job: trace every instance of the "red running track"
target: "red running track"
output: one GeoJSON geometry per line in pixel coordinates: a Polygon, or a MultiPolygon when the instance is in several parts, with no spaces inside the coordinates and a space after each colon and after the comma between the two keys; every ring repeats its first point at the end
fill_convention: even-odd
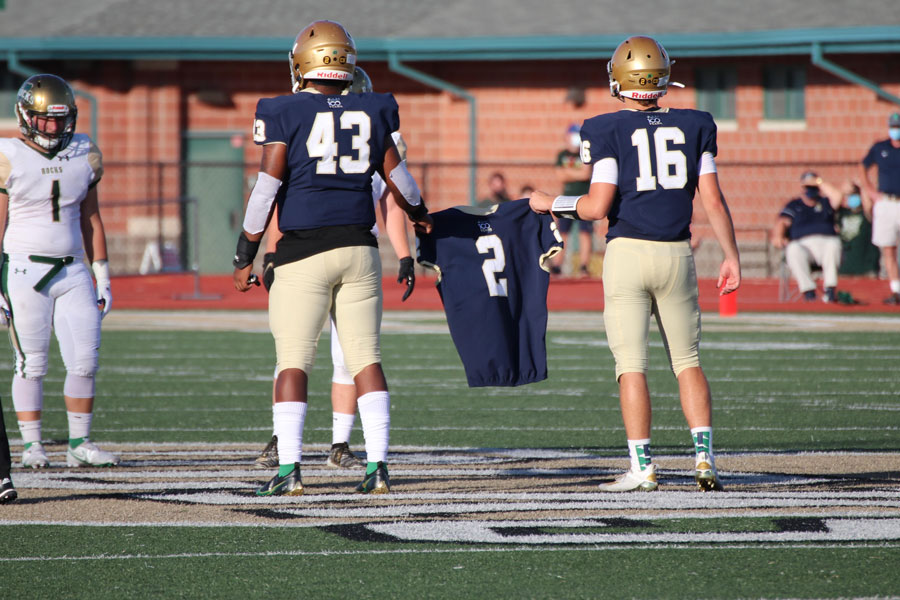
{"type": "MultiPolygon", "coordinates": [[[[245,294],[233,290],[231,275],[209,275],[196,278],[190,274],[159,274],[155,275],[114,277],[112,283],[115,309],[201,310],[263,310],[267,308],[267,294],[263,288],[255,287],[245,294]]],[[[746,279],[737,293],[737,312],[775,312],[894,313],[900,315],[900,307],[885,305],[881,302],[889,293],[887,282],[866,278],[845,277],[840,280],[838,290],[847,292],[862,303],[857,305],[826,304],[821,301],[809,302],[798,300],[779,302],[779,283],[777,279],[746,279]]],[[[560,278],[551,281],[548,297],[548,308],[552,311],[582,311],[603,310],[603,290],[600,280],[560,278]]],[[[417,280],[415,291],[406,302],[401,302],[403,287],[391,278],[384,278],[384,309],[389,310],[443,310],[433,277],[419,276],[417,280]]],[[[699,280],[701,311],[718,313],[720,300],[713,280],[699,280]]]]}

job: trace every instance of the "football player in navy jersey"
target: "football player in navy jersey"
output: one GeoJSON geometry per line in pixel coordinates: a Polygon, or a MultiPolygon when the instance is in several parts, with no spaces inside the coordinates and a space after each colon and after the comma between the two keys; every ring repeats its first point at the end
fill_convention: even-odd
{"type": "Polygon", "coordinates": [[[656,490],[658,484],[650,453],[651,403],[646,379],[650,314],[655,316],[679,389],[682,408],[692,433],[695,449],[695,480],[702,491],[723,489],[716,473],[712,448],[710,387],[699,363],[700,316],[696,275],[690,243],[690,227],[693,197],[697,191],[724,255],[717,284],[722,295],[734,292],[740,286],[740,263],[732,219],[720,189],[715,168],[716,126],[708,112],[660,107],[657,100],[668,91],[671,62],[664,48],[651,37],[633,36],[620,43],[608,64],[611,94],[626,104],[624,110],[587,119],[582,128],[582,161],[593,166],[590,193],[580,196],[550,196],[536,190],[529,200],[534,211],[563,217],[590,220],[609,219],[603,277],[605,302],[604,319],[609,345],[614,355],[622,410],[631,461],[630,469],[614,481],[600,485],[602,491],[656,490]]]}
{"type": "Polygon", "coordinates": [[[389,493],[389,482],[386,464],[389,435],[389,396],[380,358],[380,327],[382,306],[381,267],[376,240],[370,229],[376,223],[371,189],[373,173],[381,174],[396,201],[416,225],[427,232],[433,225],[415,182],[397,152],[391,133],[399,129],[398,106],[390,94],[369,93],[341,95],[352,79],[356,61],[355,42],[342,25],[331,21],[315,21],[299,32],[289,56],[294,94],[259,100],[254,125],[254,141],[263,147],[260,172],[248,202],[234,260],[234,286],[243,293],[251,288],[250,275],[260,242],[276,203],[279,229],[283,235],[276,246],[275,281],[269,296],[270,328],[275,340],[278,369],[274,415],[280,466],[278,473],[255,493],[261,496],[303,494],[300,463],[309,371],[313,364],[319,336],[330,314],[333,318],[349,372],[354,378],[368,461],[364,481],[355,489],[362,493],[389,493]]]}
{"type": "MultiPolygon", "coordinates": [[[[357,395],[353,379],[346,367],[334,324],[332,319],[330,340],[333,368],[331,393],[332,409],[332,446],[325,464],[332,468],[353,468],[367,466],[365,462],[350,450],[349,443],[357,409],[357,395]]],[[[410,296],[415,286],[415,273],[409,245],[407,221],[406,215],[397,204],[388,198],[387,188],[379,173],[374,173],[372,184],[372,196],[376,209],[380,211],[388,239],[399,260],[399,272],[397,281],[405,286],[402,302],[410,296]]],[[[266,290],[270,290],[274,280],[274,266],[276,245],[281,236],[277,222],[277,216],[273,215],[266,232],[266,252],[264,256],[262,280],[266,290]]],[[[275,433],[255,461],[255,466],[261,468],[278,467],[277,437],[275,433]]],[[[352,83],[346,93],[361,93],[374,91],[372,81],[363,68],[357,65],[354,70],[352,83]]],[[[405,160],[406,144],[399,131],[391,133],[401,159],[405,160]]],[[[375,236],[380,235],[376,225],[372,231],[375,236]]],[[[274,383],[271,403],[275,406],[274,383]]]]}

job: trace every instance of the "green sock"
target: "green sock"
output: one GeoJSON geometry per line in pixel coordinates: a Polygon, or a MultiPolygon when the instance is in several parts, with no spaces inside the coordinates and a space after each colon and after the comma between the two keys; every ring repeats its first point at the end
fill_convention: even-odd
{"type": "Polygon", "coordinates": [[[39,443],[37,442],[29,442],[24,444],[24,449],[26,449],[26,450],[36,443],[39,443]]]}
{"type": "Polygon", "coordinates": [[[75,449],[77,447],[85,441],[85,438],[81,437],[83,438],[70,438],[69,441],[69,445],[71,449],[75,449]]]}
{"type": "Polygon", "coordinates": [[[376,471],[378,467],[378,463],[376,462],[368,462],[367,465],[366,471],[366,475],[370,475],[376,471]]]}
{"type": "Polygon", "coordinates": [[[283,477],[287,475],[292,471],[293,471],[295,467],[295,463],[290,463],[288,464],[283,464],[279,465],[279,469],[278,476],[283,477]]]}

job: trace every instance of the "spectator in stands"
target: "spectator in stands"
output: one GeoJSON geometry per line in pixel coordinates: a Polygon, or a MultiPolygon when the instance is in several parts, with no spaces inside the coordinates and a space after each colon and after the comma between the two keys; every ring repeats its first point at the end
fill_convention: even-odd
{"type": "Polygon", "coordinates": [[[807,171],[800,177],[804,195],[790,200],[779,214],[771,233],[771,242],[775,247],[784,249],[787,264],[806,301],[814,301],[816,297],[816,284],[812,277],[813,265],[820,266],[824,275],[824,302],[835,302],[837,282],[842,250],[840,238],[835,227],[835,211],[840,205],[840,192],[812,171],[807,171]]]}
{"type": "Polygon", "coordinates": [[[535,189],[531,184],[525,183],[520,189],[519,193],[518,198],[529,198],[531,194],[535,189]]]}
{"type": "Polygon", "coordinates": [[[842,242],[843,250],[839,275],[862,275],[877,278],[880,268],[880,250],[872,242],[872,202],[870,196],[854,181],[846,181],[841,188],[841,204],[837,211],[837,224],[842,242]]]}
{"type": "Polygon", "coordinates": [[[479,206],[484,207],[488,207],[492,205],[510,201],[511,199],[508,193],[506,180],[504,175],[500,172],[493,172],[489,177],[488,184],[491,195],[479,201],[479,206]]]}
{"type": "MultiPolygon", "coordinates": [[[[580,126],[573,124],[566,131],[565,146],[558,154],[555,165],[557,177],[562,184],[562,195],[577,197],[590,192],[591,167],[582,161],[580,152],[581,144],[580,126]]],[[[589,267],[592,250],[593,221],[580,221],[576,222],[578,227],[579,275],[583,277],[589,277],[589,267]]],[[[551,267],[551,273],[558,275],[562,273],[562,267],[565,263],[565,250],[568,246],[569,233],[575,221],[568,219],[559,219],[557,223],[564,242],[564,249],[554,257],[551,267]]]]}
{"type": "Polygon", "coordinates": [[[898,241],[900,241],[900,113],[893,113],[888,120],[889,138],[875,143],[862,161],[862,179],[863,187],[873,200],[874,204],[872,211],[872,242],[881,249],[881,256],[888,276],[891,294],[884,302],[893,305],[900,305],[900,265],[898,265],[898,241]],[[869,174],[873,166],[877,168],[877,187],[872,184],[869,174]]]}

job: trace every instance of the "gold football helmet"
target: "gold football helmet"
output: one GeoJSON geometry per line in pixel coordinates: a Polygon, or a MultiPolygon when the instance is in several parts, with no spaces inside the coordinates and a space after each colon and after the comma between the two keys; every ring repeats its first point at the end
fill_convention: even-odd
{"type": "Polygon", "coordinates": [[[373,85],[371,79],[363,68],[356,65],[353,75],[352,81],[349,87],[349,91],[353,93],[358,93],[373,92],[373,85]]]}
{"type": "Polygon", "coordinates": [[[289,55],[292,81],[292,91],[295,93],[301,90],[305,81],[316,79],[348,82],[352,80],[356,62],[356,49],[353,39],[343,26],[336,22],[321,19],[312,23],[299,32],[289,55]]]}
{"type": "Polygon", "coordinates": [[[673,63],[662,45],[654,39],[646,36],[632,36],[621,43],[616,49],[607,65],[610,89],[613,97],[641,100],[651,100],[665,95],[669,84],[670,68],[673,63]]]}
{"type": "Polygon", "coordinates": [[[22,135],[48,151],[61,151],[69,144],[74,133],[77,116],[77,110],[73,90],[65,80],[52,74],[39,74],[28,78],[19,88],[14,109],[22,135]],[[52,120],[54,126],[49,125],[52,120]]]}

